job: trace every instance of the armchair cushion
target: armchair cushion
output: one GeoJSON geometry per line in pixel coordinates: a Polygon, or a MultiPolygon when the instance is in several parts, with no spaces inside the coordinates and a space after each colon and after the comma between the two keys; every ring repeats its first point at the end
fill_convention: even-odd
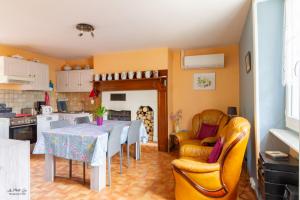
{"type": "Polygon", "coordinates": [[[217,162],[218,159],[222,151],[223,147],[223,139],[221,138],[219,138],[213,148],[213,149],[210,154],[207,162],[209,163],[213,163],[217,162]]]}
{"type": "Polygon", "coordinates": [[[216,135],[217,133],[217,132],[219,125],[214,125],[203,123],[202,122],[200,129],[199,129],[197,134],[197,138],[201,140],[208,137],[212,137],[216,135]]]}

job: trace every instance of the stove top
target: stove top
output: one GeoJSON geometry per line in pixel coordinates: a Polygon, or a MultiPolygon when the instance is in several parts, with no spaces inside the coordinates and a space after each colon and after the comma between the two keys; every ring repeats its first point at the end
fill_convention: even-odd
{"type": "Polygon", "coordinates": [[[16,117],[14,117],[10,118],[10,125],[13,126],[25,125],[32,124],[36,124],[36,116],[20,116],[16,115],[16,117]]]}

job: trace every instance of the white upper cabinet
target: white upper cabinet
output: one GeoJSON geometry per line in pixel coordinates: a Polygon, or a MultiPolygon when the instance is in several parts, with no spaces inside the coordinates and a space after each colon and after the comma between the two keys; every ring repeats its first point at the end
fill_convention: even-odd
{"type": "Polygon", "coordinates": [[[16,76],[23,77],[27,77],[27,72],[29,63],[28,61],[15,58],[9,57],[2,57],[2,59],[1,59],[3,63],[4,74],[2,75],[11,76],[16,76]]]}
{"type": "Polygon", "coordinates": [[[87,92],[85,91],[90,92],[91,90],[93,85],[92,80],[93,82],[93,70],[81,70],[80,73],[80,91],[83,92],[87,92]]]}
{"type": "Polygon", "coordinates": [[[56,78],[57,78],[56,84],[57,92],[67,92],[69,87],[68,86],[69,75],[68,71],[58,71],[57,74],[56,78]]]}
{"type": "Polygon", "coordinates": [[[76,92],[80,92],[81,87],[81,83],[80,76],[81,75],[80,71],[76,70],[72,71],[69,71],[69,91],[76,92]]]}
{"type": "Polygon", "coordinates": [[[91,90],[92,86],[93,74],[93,70],[73,70],[71,71],[58,71],[57,74],[57,92],[88,92],[91,90]]]}
{"type": "Polygon", "coordinates": [[[49,70],[48,65],[40,63],[32,62],[30,62],[27,72],[27,76],[33,79],[33,83],[32,81],[30,84],[24,85],[21,87],[25,90],[37,90],[44,91],[49,90],[49,70]]]}
{"type": "Polygon", "coordinates": [[[24,90],[49,90],[49,69],[48,65],[41,63],[34,62],[21,59],[14,58],[10,57],[2,56],[0,58],[0,74],[2,82],[3,83],[17,83],[23,85],[20,87],[24,90]]]}

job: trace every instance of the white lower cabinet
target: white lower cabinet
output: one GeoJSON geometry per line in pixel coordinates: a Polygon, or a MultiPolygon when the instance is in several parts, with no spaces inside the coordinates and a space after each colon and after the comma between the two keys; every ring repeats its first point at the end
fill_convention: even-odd
{"type": "Polygon", "coordinates": [[[37,115],[37,139],[39,139],[43,131],[51,130],[50,129],[50,124],[52,121],[56,121],[59,120],[59,115],[55,113],[47,115],[37,115]]]}

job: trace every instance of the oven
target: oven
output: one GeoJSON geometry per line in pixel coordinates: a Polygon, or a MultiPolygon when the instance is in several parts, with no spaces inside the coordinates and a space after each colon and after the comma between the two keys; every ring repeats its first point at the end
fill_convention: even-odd
{"type": "Polygon", "coordinates": [[[11,119],[11,121],[9,129],[9,139],[24,140],[29,140],[31,144],[32,144],[36,143],[37,139],[37,131],[36,118],[35,118],[29,117],[31,118],[22,118],[15,120],[11,119]]]}

